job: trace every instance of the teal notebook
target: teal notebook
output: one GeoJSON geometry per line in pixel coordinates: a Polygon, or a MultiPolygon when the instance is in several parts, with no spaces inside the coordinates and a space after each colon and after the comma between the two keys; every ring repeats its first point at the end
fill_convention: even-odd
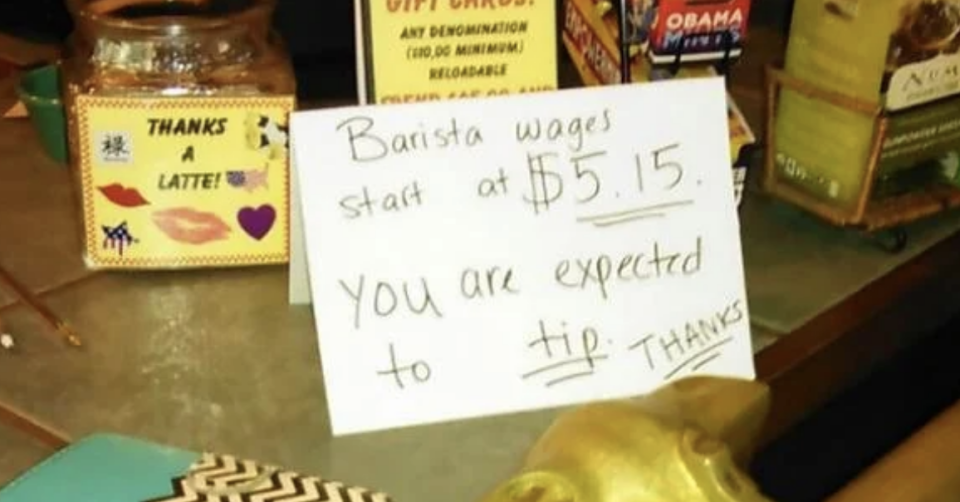
{"type": "Polygon", "coordinates": [[[306,476],[293,472],[226,455],[190,452],[118,435],[101,434],[88,437],[60,451],[0,489],[0,502],[249,502],[258,501],[281,502],[295,500],[299,502],[392,502],[386,494],[313,476],[306,476]]]}

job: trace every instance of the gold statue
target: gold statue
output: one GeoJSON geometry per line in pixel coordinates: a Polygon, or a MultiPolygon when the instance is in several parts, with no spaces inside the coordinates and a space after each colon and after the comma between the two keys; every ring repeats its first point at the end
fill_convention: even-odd
{"type": "Polygon", "coordinates": [[[528,453],[520,473],[494,489],[481,502],[770,502],[738,465],[745,465],[751,453],[751,445],[760,430],[769,409],[769,388],[763,383],[744,380],[708,377],[692,377],[677,381],[641,398],[607,401],[580,406],[562,414],[539,439],[528,453]]]}

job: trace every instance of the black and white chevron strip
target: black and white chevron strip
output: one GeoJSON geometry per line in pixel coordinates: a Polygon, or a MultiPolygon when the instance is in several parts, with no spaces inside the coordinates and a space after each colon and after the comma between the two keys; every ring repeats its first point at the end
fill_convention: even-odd
{"type": "Polygon", "coordinates": [[[277,470],[248,461],[239,460],[230,456],[205,454],[191,469],[187,475],[176,478],[172,481],[173,491],[170,495],[143,502],[392,502],[388,495],[358,487],[351,487],[339,482],[323,480],[316,477],[304,477],[294,472],[277,470]]]}

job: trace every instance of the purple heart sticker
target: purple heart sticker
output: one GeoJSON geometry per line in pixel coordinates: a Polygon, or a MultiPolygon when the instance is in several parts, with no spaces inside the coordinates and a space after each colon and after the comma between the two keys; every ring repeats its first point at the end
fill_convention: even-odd
{"type": "Polygon", "coordinates": [[[257,208],[249,207],[242,208],[238,213],[237,218],[238,222],[245,232],[255,239],[260,240],[267,235],[274,225],[276,218],[276,212],[273,206],[266,204],[257,208]]]}

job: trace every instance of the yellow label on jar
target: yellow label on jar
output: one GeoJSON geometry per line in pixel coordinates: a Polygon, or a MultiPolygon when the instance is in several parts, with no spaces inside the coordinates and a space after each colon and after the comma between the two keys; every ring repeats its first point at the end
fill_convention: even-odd
{"type": "Polygon", "coordinates": [[[556,8],[554,0],[364,0],[368,20],[364,28],[369,45],[368,71],[372,73],[371,101],[377,103],[393,103],[490,96],[557,89],[556,8]]]}
{"type": "Polygon", "coordinates": [[[289,199],[288,118],[294,107],[294,98],[112,98],[81,96],[76,101],[77,144],[84,227],[85,256],[90,266],[100,268],[164,268],[234,266],[285,263],[289,255],[289,199]]]}

